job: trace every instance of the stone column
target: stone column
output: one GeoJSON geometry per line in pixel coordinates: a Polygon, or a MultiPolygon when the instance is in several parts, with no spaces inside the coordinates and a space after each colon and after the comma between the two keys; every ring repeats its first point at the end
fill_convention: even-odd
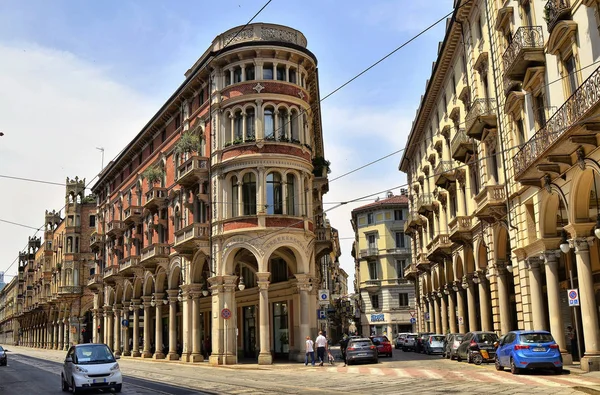
{"type": "MultiPolygon", "coordinates": [[[[579,289],[579,293],[585,349],[584,355],[581,359],[581,368],[585,371],[596,371],[600,369],[600,352],[598,347],[599,341],[598,318],[595,299],[594,284],[591,266],[588,241],[582,238],[574,239],[579,289]]],[[[597,243],[598,239],[593,241],[597,243]]],[[[577,340],[581,342],[582,338],[577,340]]]]}
{"type": "Polygon", "coordinates": [[[193,292],[192,295],[192,345],[191,362],[199,362],[204,360],[204,358],[201,354],[201,343],[202,339],[200,337],[200,294],[197,292],[193,292]]]}
{"type": "Polygon", "coordinates": [[[434,291],[433,297],[433,301],[435,317],[435,333],[442,333],[441,317],[440,306],[440,301],[436,291],[435,293],[434,291]]]}
{"type": "Polygon", "coordinates": [[[546,251],[544,255],[545,259],[545,268],[547,292],[549,316],[550,322],[550,331],[559,347],[563,360],[563,365],[572,365],[572,354],[568,353],[565,342],[566,340],[560,306],[560,291],[558,269],[558,257],[556,251],[546,251]]]}
{"type": "Polygon", "coordinates": [[[141,355],[139,350],[140,346],[139,341],[139,319],[140,305],[141,301],[138,299],[133,299],[132,301],[134,309],[133,312],[133,348],[131,352],[132,357],[140,357],[141,355]]]}
{"type": "Polygon", "coordinates": [[[144,320],[143,325],[144,331],[143,342],[144,340],[143,347],[143,351],[142,358],[152,358],[151,347],[151,301],[151,297],[147,296],[142,297],[144,309],[144,320]]]}
{"type": "Polygon", "coordinates": [[[112,334],[111,336],[112,328],[112,324],[111,320],[112,314],[112,310],[111,306],[105,305],[104,307],[103,305],[104,315],[104,325],[103,329],[104,335],[103,334],[104,342],[104,343],[112,349],[113,345],[112,334]]]}
{"type": "Polygon", "coordinates": [[[58,321],[55,321],[54,326],[54,338],[55,336],[54,344],[54,348],[55,350],[59,350],[60,348],[60,337],[61,339],[60,330],[60,326],[58,321]]]}
{"type": "Polygon", "coordinates": [[[493,331],[493,326],[491,312],[491,304],[489,288],[488,282],[484,274],[478,271],[479,287],[479,297],[481,321],[481,327],[483,331],[493,331]]]}
{"type": "Polygon", "coordinates": [[[440,332],[444,334],[448,333],[448,307],[446,299],[447,296],[451,300],[450,295],[446,296],[444,292],[442,292],[442,297],[440,301],[441,305],[442,332],[440,332]]]}
{"type": "Polygon", "coordinates": [[[183,298],[182,303],[182,351],[181,360],[186,362],[190,362],[191,350],[191,337],[190,335],[193,329],[191,324],[191,317],[190,313],[192,306],[190,291],[190,284],[181,286],[183,298]]]}
{"type": "Polygon", "coordinates": [[[121,322],[122,310],[121,305],[115,305],[114,313],[113,317],[114,343],[113,348],[115,355],[121,355],[121,335],[122,327],[121,322]]]}
{"type": "Polygon", "coordinates": [[[169,305],[169,351],[167,357],[168,360],[178,360],[179,356],[177,353],[177,324],[176,326],[177,311],[176,311],[178,300],[178,288],[173,290],[167,290],[169,305]]]}
{"type": "Polygon", "coordinates": [[[67,351],[70,345],[70,339],[69,322],[68,318],[65,318],[63,323],[64,329],[64,334],[65,336],[63,350],[66,351],[67,351]]]}
{"type": "MultiPolygon", "coordinates": [[[[132,323],[128,323],[128,326],[124,327],[123,334],[123,355],[126,356],[130,356],[131,352],[129,344],[130,335],[129,334],[129,328],[131,324],[132,323]]],[[[123,312],[122,316],[123,320],[127,320],[128,321],[129,315],[129,307],[131,306],[131,302],[124,302],[123,305],[123,312]]]]}
{"type": "Polygon", "coordinates": [[[261,365],[268,365],[272,364],[272,356],[270,350],[270,343],[269,304],[269,297],[268,293],[270,273],[263,272],[265,273],[257,273],[257,277],[259,289],[259,323],[260,351],[258,359],[258,363],[261,365]]]}
{"type": "Polygon", "coordinates": [[[449,290],[450,294],[448,295],[449,325],[449,329],[450,333],[458,333],[456,309],[456,303],[455,298],[458,298],[458,293],[453,291],[453,282],[449,286],[449,290]]]}
{"type": "Polygon", "coordinates": [[[506,266],[504,262],[499,262],[496,267],[498,294],[498,304],[500,319],[500,325],[501,333],[504,334],[508,333],[512,328],[509,306],[510,302],[509,297],[509,292],[507,284],[507,275],[512,275],[512,273],[506,273],[506,266]]]}
{"type": "Polygon", "coordinates": [[[529,258],[529,272],[530,290],[532,305],[533,330],[546,330],[545,310],[543,302],[543,295],[540,263],[538,259],[529,258]]]}
{"type": "Polygon", "coordinates": [[[155,322],[155,353],[152,359],[164,359],[165,357],[163,350],[164,346],[163,342],[162,323],[162,319],[163,299],[164,293],[154,293],[155,301],[155,309],[156,313],[155,322]]]}
{"type": "Polygon", "coordinates": [[[96,309],[94,309],[93,311],[92,309],[93,319],[92,343],[98,343],[98,329],[97,331],[99,321],[98,320],[98,313],[96,309]]]}
{"type": "MultiPolygon", "coordinates": [[[[305,337],[310,335],[310,319],[309,312],[310,306],[309,291],[311,287],[310,282],[310,276],[306,274],[296,274],[296,277],[298,280],[297,286],[299,291],[300,299],[300,307],[299,305],[300,313],[300,336],[299,336],[301,343],[299,344],[304,344],[305,337]]],[[[302,347],[299,348],[303,351],[302,347]]],[[[303,354],[301,351],[301,357],[303,354]]]]}
{"type": "Polygon", "coordinates": [[[115,343],[115,326],[114,313],[112,309],[106,313],[108,315],[107,320],[108,321],[107,326],[107,335],[106,344],[114,351],[112,352],[116,352],[115,343]]]}
{"type": "Polygon", "coordinates": [[[237,333],[238,335],[237,326],[237,307],[235,297],[235,293],[237,289],[237,284],[238,276],[223,276],[223,299],[224,304],[223,307],[229,308],[231,312],[231,318],[228,320],[224,320],[224,329],[226,333],[224,341],[225,348],[224,349],[224,364],[237,364],[237,333]]]}
{"type": "Polygon", "coordinates": [[[477,331],[479,327],[477,316],[477,308],[475,295],[476,289],[476,284],[473,284],[472,277],[467,280],[468,287],[466,291],[467,293],[468,314],[469,322],[469,331],[477,331]]]}
{"type": "Polygon", "coordinates": [[[46,326],[46,335],[45,340],[46,338],[46,343],[45,348],[48,349],[52,349],[53,343],[53,326],[51,322],[48,322],[46,326]]]}
{"type": "Polygon", "coordinates": [[[102,325],[104,321],[104,316],[103,311],[102,309],[98,309],[98,325],[102,326],[101,327],[99,332],[96,328],[95,331],[96,329],[98,339],[97,340],[98,343],[104,343],[105,339],[103,331],[102,325]]]}

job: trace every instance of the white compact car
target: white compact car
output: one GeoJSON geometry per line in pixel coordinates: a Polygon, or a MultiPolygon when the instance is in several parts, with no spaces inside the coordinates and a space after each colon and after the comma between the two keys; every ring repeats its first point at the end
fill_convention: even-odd
{"type": "Polygon", "coordinates": [[[93,344],[80,344],[70,347],[64,362],[63,370],[61,374],[62,390],[67,392],[70,388],[74,394],[83,390],[96,389],[113,389],[117,392],[121,392],[122,386],[122,376],[119,365],[116,361],[119,357],[115,357],[106,344],[93,344]]]}

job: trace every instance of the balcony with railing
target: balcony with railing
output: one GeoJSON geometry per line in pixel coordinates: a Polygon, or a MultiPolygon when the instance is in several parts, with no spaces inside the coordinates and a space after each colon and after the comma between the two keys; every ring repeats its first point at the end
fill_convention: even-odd
{"type": "Polygon", "coordinates": [[[452,244],[447,234],[438,234],[432,240],[427,247],[428,253],[428,260],[435,261],[439,259],[447,258],[451,256],[452,251],[451,250],[452,244]]]}
{"type": "Polygon", "coordinates": [[[484,220],[488,222],[493,222],[502,219],[506,214],[506,194],[504,185],[491,185],[483,187],[478,195],[475,196],[476,209],[475,216],[480,219],[484,220]]]}
{"type": "Polygon", "coordinates": [[[445,187],[456,180],[456,171],[454,165],[452,161],[439,161],[439,162],[434,171],[434,180],[435,184],[441,187],[445,187]]]}
{"type": "Polygon", "coordinates": [[[458,243],[461,242],[469,241],[472,239],[471,230],[473,221],[471,216],[455,216],[452,220],[448,222],[449,234],[450,241],[458,243]]]}
{"type": "Polygon", "coordinates": [[[167,244],[159,243],[155,243],[143,249],[141,255],[140,263],[143,267],[147,268],[151,268],[155,267],[157,263],[161,260],[168,259],[170,252],[170,246],[167,244]]]}
{"type": "Polygon", "coordinates": [[[410,211],[404,223],[404,232],[407,233],[411,233],[417,229],[418,227],[423,225],[423,219],[422,219],[421,215],[416,212],[410,211]]]}
{"type": "Polygon", "coordinates": [[[58,294],[62,296],[67,296],[74,295],[72,296],[78,295],[82,293],[82,287],[80,286],[74,286],[70,285],[72,286],[60,286],[58,289],[58,294]]]}
{"type": "Polygon", "coordinates": [[[90,248],[92,251],[96,251],[102,248],[104,244],[105,235],[101,234],[96,231],[93,231],[90,237],[90,248]]]}
{"type": "Polygon", "coordinates": [[[374,293],[378,292],[381,288],[381,280],[377,279],[372,279],[364,281],[361,285],[361,288],[365,290],[370,293],[374,293]]]}
{"type": "Polygon", "coordinates": [[[593,117],[594,113],[598,111],[600,100],[600,67],[595,70],[548,120],[543,128],[537,131],[535,135],[526,143],[520,149],[513,158],[513,163],[516,181],[524,182],[528,180],[538,180],[543,177],[546,172],[543,168],[539,169],[534,165],[543,158],[548,160],[544,162],[545,166],[551,165],[559,169],[562,163],[560,158],[574,153],[582,144],[591,143],[596,144],[596,134],[580,135],[574,135],[576,130],[585,129],[586,124],[597,124],[598,119],[593,117]]]}
{"type": "Polygon", "coordinates": [[[369,246],[368,248],[360,250],[360,258],[362,258],[377,257],[379,254],[379,250],[377,246],[369,246]]]}
{"type": "Polygon", "coordinates": [[[526,72],[529,67],[540,65],[545,63],[545,54],[543,32],[542,26],[521,26],[516,32],[513,37],[510,45],[503,54],[503,58],[504,76],[512,80],[522,82],[526,72]]]}
{"type": "Polygon", "coordinates": [[[196,156],[192,156],[187,160],[177,167],[176,182],[180,185],[186,187],[199,183],[201,179],[208,179],[208,158],[196,156]]]}
{"type": "Polygon", "coordinates": [[[465,129],[459,129],[455,134],[451,142],[451,150],[452,158],[461,162],[465,163],[467,154],[473,154],[474,150],[474,139],[466,135],[465,129]]]}
{"type": "Polygon", "coordinates": [[[138,223],[141,221],[143,214],[143,208],[139,206],[129,206],[128,208],[124,210],[124,222],[127,224],[133,224],[138,223]]]}
{"type": "Polygon", "coordinates": [[[407,265],[404,270],[404,279],[409,280],[416,280],[418,276],[418,272],[417,269],[416,264],[410,263],[412,264],[407,265]]]}
{"type": "Polygon", "coordinates": [[[120,220],[113,219],[108,223],[106,229],[108,237],[109,236],[113,237],[117,237],[121,235],[124,231],[124,225],[122,221],[120,220]]]}
{"type": "Polygon", "coordinates": [[[150,210],[157,209],[163,207],[166,203],[168,195],[168,192],[167,188],[152,186],[150,190],[146,194],[146,202],[143,207],[150,210]]]}
{"type": "Polygon", "coordinates": [[[103,285],[103,277],[101,274],[97,273],[92,275],[88,278],[87,287],[93,290],[97,290],[102,289],[103,285]]]}
{"type": "Polygon", "coordinates": [[[209,225],[206,223],[194,223],[174,232],[175,239],[174,248],[177,252],[183,253],[190,252],[201,247],[208,247],[209,233],[209,225]]]}
{"type": "Polygon", "coordinates": [[[552,33],[552,31],[559,21],[570,19],[571,17],[571,4],[570,0],[548,0],[544,8],[544,18],[547,23],[547,28],[550,33],[552,33]]]}
{"type": "Polygon", "coordinates": [[[112,265],[105,268],[104,267],[103,280],[106,281],[114,281],[117,276],[119,275],[119,266],[117,265],[112,265]]]}
{"type": "Polygon", "coordinates": [[[433,211],[433,207],[434,199],[432,194],[422,194],[417,197],[416,207],[419,214],[420,213],[425,213],[429,211],[433,211]]]}
{"type": "Polygon", "coordinates": [[[417,260],[416,263],[416,268],[420,270],[429,270],[430,264],[430,262],[426,253],[421,252],[416,255],[417,260]]]}
{"type": "Polygon", "coordinates": [[[136,268],[141,267],[140,264],[140,257],[138,256],[132,255],[122,259],[119,265],[119,274],[126,275],[133,273],[136,268]]]}
{"type": "Polygon", "coordinates": [[[476,139],[481,140],[484,130],[487,129],[496,128],[497,124],[496,108],[494,100],[492,99],[479,98],[474,100],[469,111],[466,116],[465,120],[466,128],[466,135],[476,139]]]}

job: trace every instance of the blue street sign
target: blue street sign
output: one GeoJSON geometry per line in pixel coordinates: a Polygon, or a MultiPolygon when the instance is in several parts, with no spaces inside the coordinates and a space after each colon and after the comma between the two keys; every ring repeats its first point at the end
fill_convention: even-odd
{"type": "Polygon", "coordinates": [[[318,319],[326,319],[327,317],[327,313],[325,309],[318,309],[317,312],[318,319]]]}
{"type": "Polygon", "coordinates": [[[121,323],[123,325],[121,326],[128,327],[129,323],[129,321],[127,319],[123,319],[121,323]]]}
{"type": "Polygon", "coordinates": [[[410,321],[411,324],[415,324],[416,322],[416,318],[411,318],[410,321]]]}

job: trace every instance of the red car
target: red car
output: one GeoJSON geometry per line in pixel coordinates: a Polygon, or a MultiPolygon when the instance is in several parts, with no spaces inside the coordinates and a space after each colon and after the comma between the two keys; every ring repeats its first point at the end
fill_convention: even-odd
{"type": "Polygon", "coordinates": [[[378,353],[379,356],[388,355],[386,356],[392,357],[392,345],[388,338],[385,336],[379,335],[377,336],[370,336],[370,338],[374,345],[376,345],[378,353]]]}

